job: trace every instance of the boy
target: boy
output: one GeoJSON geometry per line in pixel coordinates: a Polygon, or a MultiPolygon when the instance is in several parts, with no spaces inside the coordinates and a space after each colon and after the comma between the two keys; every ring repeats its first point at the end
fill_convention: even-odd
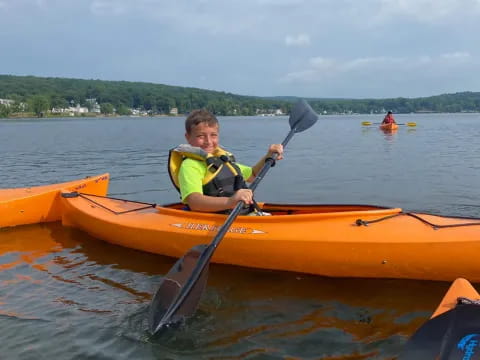
{"type": "Polygon", "coordinates": [[[249,182],[253,181],[262,168],[267,158],[272,157],[274,153],[278,153],[277,160],[281,160],[283,156],[283,146],[279,144],[270,145],[267,154],[253,167],[246,166],[235,162],[232,155],[219,147],[219,123],[215,116],[205,109],[199,109],[191,112],[185,122],[186,133],[185,137],[190,147],[183,145],[172,151],[180,151],[182,155],[182,161],[177,174],[170,174],[174,183],[178,185],[182,200],[192,211],[209,212],[223,212],[233,209],[240,200],[249,205],[253,204],[253,192],[249,189],[243,188],[244,183],[243,179],[249,182]]]}

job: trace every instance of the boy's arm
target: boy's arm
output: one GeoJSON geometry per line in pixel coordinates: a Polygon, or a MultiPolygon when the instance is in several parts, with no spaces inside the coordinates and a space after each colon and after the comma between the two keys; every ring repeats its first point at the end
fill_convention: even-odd
{"type": "Polygon", "coordinates": [[[196,192],[191,194],[186,197],[186,201],[188,205],[192,211],[209,212],[216,212],[234,208],[238,201],[243,201],[247,204],[251,204],[253,196],[251,190],[247,189],[240,189],[231,197],[217,197],[209,196],[196,192]]]}
{"type": "Polygon", "coordinates": [[[181,191],[182,202],[188,204],[188,205],[192,211],[211,212],[216,212],[234,208],[238,201],[243,201],[247,204],[251,204],[253,196],[251,190],[245,189],[238,190],[232,197],[215,197],[204,195],[203,190],[202,182],[206,168],[200,163],[195,160],[185,159],[180,168],[179,175],[180,193],[181,191]]]}
{"type": "Polygon", "coordinates": [[[256,176],[261,170],[264,164],[265,164],[265,160],[269,157],[268,154],[264,156],[252,167],[252,175],[246,180],[249,182],[253,182],[256,176]]]}
{"type": "Polygon", "coordinates": [[[256,176],[261,170],[264,165],[267,158],[272,157],[274,153],[278,153],[278,156],[276,160],[282,160],[283,158],[283,146],[280,144],[272,144],[274,145],[270,145],[269,149],[266,155],[261,158],[252,168],[252,176],[246,180],[251,183],[255,178],[256,176]]]}

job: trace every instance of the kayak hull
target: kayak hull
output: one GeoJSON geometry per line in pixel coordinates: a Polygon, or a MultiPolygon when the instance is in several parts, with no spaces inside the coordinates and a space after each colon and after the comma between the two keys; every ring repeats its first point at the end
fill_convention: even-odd
{"type": "Polygon", "coordinates": [[[106,195],[108,188],[109,178],[109,174],[105,173],[97,176],[88,177],[78,180],[56,184],[41,186],[21,188],[4,189],[0,189],[0,227],[7,227],[45,222],[59,221],[61,217],[60,192],[63,188],[69,191],[81,191],[87,193],[98,195],[106,195]]]}
{"type": "MultiPolygon", "coordinates": [[[[476,225],[436,229],[409,215],[403,214],[399,208],[386,208],[364,205],[296,205],[260,204],[265,211],[271,212],[273,216],[239,216],[225,236],[212,257],[212,262],[259,268],[290,271],[337,277],[404,278],[438,280],[452,280],[462,275],[480,282],[480,268],[476,254],[480,253],[480,219],[453,218],[426,214],[416,214],[425,220],[438,225],[474,223],[476,225]],[[358,219],[365,221],[381,219],[385,219],[365,226],[356,224],[358,219]],[[450,261],[454,257],[463,261],[450,261]]],[[[62,198],[62,221],[64,225],[76,227],[95,237],[117,245],[178,258],[195,245],[211,243],[217,229],[227,220],[225,215],[201,213],[181,210],[178,204],[166,206],[151,206],[119,199],[82,196],[62,198]]]]}
{"type": "Polygon", "coordinates": [[[394,131],[398,129],[398,125],[394,123],[389,123],[391,124],[382,124],[380,125],[380,129],[384,131],[394,131]]]}

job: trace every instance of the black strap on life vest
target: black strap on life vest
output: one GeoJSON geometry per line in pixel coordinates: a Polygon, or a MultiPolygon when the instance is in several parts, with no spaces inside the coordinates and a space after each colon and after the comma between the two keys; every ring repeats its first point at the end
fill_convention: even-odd
{"type": "MultiPolygon", "coordinates": [[[[234,192],[248,187],[242,175],[241,169],[235,164],[235,160],[233,156],[221,155],[220,157],[208,158],[207,161],[207,167],[213,172],[217,171],[221,166],[228,162],[235,170],[237,174],[235,175],[233,181],[233,193],[227,193],[223,187],[225,185],[216,177],[212,179],[212,183],[218,192],[218,196],[232,196],[234,192]]],[[[240,215],[245,215],[251,212],[255,209],[260,209],[257,203],[255,202],[251,205],[247,205],[241,210],[240,215]]],[[[219,212],[222,213],[229,214],[232,210],[227,210],[219,212]]]]}
{"type": "Polygon", "coordinates": [[[231,164],[238,170],[238,167],[233,163],[235,163],[235,159],[233,155],[228,156],[226,155],[222,155],[219,157],[210,157],[206,159],[207,169],[208,167],[211,172],[216,172],[223,164],[228,162],[231,164]]]}
{"type": "MultiPolygon", "coordinates": [[[[221,171],[224,169],[232,174],[233,179],[233,183],[228,184],[226,185],[231,186],[231,191],[227,191],[224,187],[226,184],[217,176],[214,177],[211,182],[214,186],[218,193],[217,197],[218,196],[232,196],[234,192],[241,188],[241,183],[244,182],[240,169],[235,163],[231,161],[231,157],[224,155],[219,156],[221,157],[212,158],[210,162],[211,166],[209,167],[210,171],[214,172],[218,170],[222,165],[223,167],[221,171]],[[228,163],[235,169],[236,175],[230,170],[231,169],[224,164],[228,163]],[[238,180],[239,177],[242,180],[238,180]]],[[[208,167],[208,161],[207,164],[208,167]]]]}

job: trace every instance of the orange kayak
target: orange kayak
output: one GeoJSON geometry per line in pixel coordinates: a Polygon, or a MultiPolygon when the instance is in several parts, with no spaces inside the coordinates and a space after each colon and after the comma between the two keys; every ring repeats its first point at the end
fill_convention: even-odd
{"type": "Polygon", "coordinates": [[[44,222],[57,221],[61,219],[60,196],[60,190],[65,189],[71,191],[80,191],[97,195],[106,195],[109,182],[109,174],[107,173],[101,175],[89,177],[79,180],[56,184],[23,188],[0,189],[0,228],[5,227],[44,222]]]}
{"type": "Polygon", "coordinates": [[[389,123],[391,124],[382,124],[380,125],[380,129],[384,131],[393,131],[398,129],[398,125],[394,123],[389,123]]]}
{"type": "Polygon", "coordinates": [[[407,343],[400,360],[455,359],[480,359],[480,295],[468,281],[462,278],[458,278],[452,284],[439,305],[429,320],[417,330],[407,343]]]}
{"type": "MultiPolygon", "coordinates": [[[[290,271],[338,277],[401,278],[440,280],[452,280],[461,275],[480,282],[480,267],[478,259],[480,252],[480,219],[448,217],[425,214],[403,213],[400,208],[388,208],[365,205],[285,205],[262,203],[261,208],[272,216],[238,216],[212,257],[212,262],[258,268],[290,271]]],[[[225,215],[184,211],[181,204],[160,206],[104,197],[63,193],[62,202],[63,207],[62,220],[64,225],[78,228],[99,239],[122,246],[144,251],[178,258],[195,245],[211,242],[217,230],[227,220],[225,215]]]]}

